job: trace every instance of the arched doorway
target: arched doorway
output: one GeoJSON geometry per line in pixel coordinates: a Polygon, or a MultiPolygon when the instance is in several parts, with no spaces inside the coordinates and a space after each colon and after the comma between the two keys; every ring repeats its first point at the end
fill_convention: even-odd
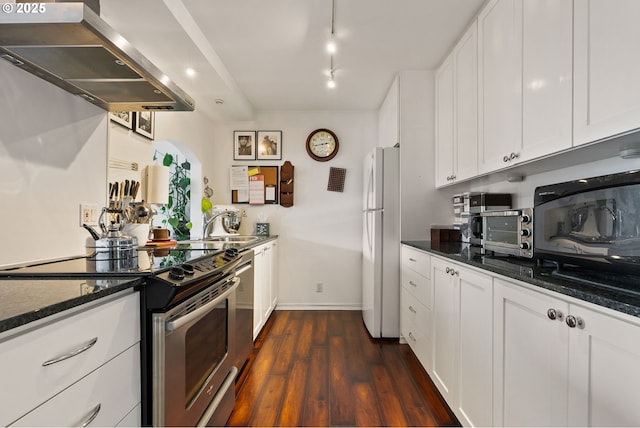
{"type": "Polygon", "coordinates": [[[153,146],[154,151],[153,163],[168,166],[170,170],[169,195],[169,204],[158,207],[158,213],[154,216],[153,227],[165,227],[169,229],[173,239],[182,240],[191,239],[195,236],[199,237],[202,226],[202,216],[200,208],[200,201],[202,193],[202,165],[197,157],[186,144],[179,141],[167,140],[155,140],[153,146]]]}

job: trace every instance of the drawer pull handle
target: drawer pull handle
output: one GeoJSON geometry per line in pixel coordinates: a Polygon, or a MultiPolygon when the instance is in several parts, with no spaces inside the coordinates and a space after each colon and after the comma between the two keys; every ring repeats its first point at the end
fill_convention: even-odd
{"type": "Polygon", "coordinates": [[[413,258],[409,258],[409,261],[414,262],[418,261],[417,260],[413,258]]]}
{"type": "Polygon", "coordinates": [[[411,280],[410,279],[409,284],[415,287],[417,287],[417,284],[415,283],[411,280]]]}
{"type": "Polygon", "coordinates": [[[42,366],[48,366],[68,359],[73,357],[86,351],[92,347],[97,343],[98,337],[95,337],[88,342],[77,349],[61,356],[51,359],[42,363],[42,366]]]}
{"type": "Polygon", "coordinates": [[[409,306],[409,310],[415,314],[418,312],[412,307],[414,306],[409,306]]]}
{"type": "Polygon", "coordinates": [[[88,426],[98,415],[101,409],[101,404],[98,404],[90,413],[81,424],[77,425],[80,427],[84,428],[88,426]]]}

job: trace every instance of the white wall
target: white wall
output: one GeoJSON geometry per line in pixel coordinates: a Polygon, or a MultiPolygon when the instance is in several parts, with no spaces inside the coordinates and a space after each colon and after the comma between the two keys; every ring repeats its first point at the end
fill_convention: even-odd
{"type": "Polygon", "coordinates": [[[214,204],[230,204],[231,194],[228,188],[229,166],[245,164],[281,165],[288,159],[295,167],[294,207],[285,208],[278,205],[246,206],[248,216],[243,220],[240,233],[253,234],[259,214],[266,215],[272,234],[279,235],[280,291],[279,307],[324,307],[361,308],[362,175],[364,154],[377,144],[377,115],[376,111],[354,112],[347,111],[317,112],[267,112],[258,114],[255,122],[231,123],[217,123],[214,134],[215,151],[213,180],[214,204]],[[233,130],[283,130],[283,160],[279,161],[234,162],[232,152],[233,130]],[[337,134],[340,143],[339,154],[327,163],[313,161],[306,153],[305,145],[308,134],[316,128],[329,128],[337,134]],[[326,191],[330,166],[347,169],[344,193],[326,191]],[[315,293],[316,285],[323,282],[324,293],[315,293]]]}
{"type": "Polygon", "coordinates": [[[4,61],[0,61],[0,166],[1,234],[0,265],[10,265],[30,261],[65,257],[84,253],[85,239],[90,235],[80,226],[79,203],[102,205],[106,197],[106,185],[107,115],[105,111],[17,68],[4,61]]]}

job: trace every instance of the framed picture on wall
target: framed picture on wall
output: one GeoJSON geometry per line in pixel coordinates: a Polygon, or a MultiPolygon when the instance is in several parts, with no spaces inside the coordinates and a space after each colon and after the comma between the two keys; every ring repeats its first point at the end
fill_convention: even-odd
{"type": "Polygon", "coordinates": [[[124,111],[122,112],[110,112],[109,114],[110,120],[128,129],[133,129],[133,119],[134,113],[132,112],[124,111]]]}
{"type": "Polygon", "coordinates": [[[255,131],[234,131],[234,160],[255,160],[256,158],[255,149],[256,135],[255,131]]]}
{"type": "Polygon", "coordinates": [[[282,160],[282,131],[257,131],[257,160],[282,160]]]}
{"type": "Polygon", "coordinates": [[[154,112],[146,111],[142,111],[140,112],[136,112],[135,126],[134,131],[137,133],[150,139],[154,139],[154,129],[155,121],[154,112]]]}

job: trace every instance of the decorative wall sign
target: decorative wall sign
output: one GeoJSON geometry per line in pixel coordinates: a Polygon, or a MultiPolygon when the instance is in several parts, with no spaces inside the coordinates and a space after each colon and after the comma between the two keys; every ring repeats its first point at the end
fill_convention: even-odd
{"type": "Polygon", "coordinates": [[[282,160],[282,131],[257,131],[257,160],[282,160]]]}
{"type": "Polygon", "coordinates": [[[136,112],[135,119],[135,126],[134,131],[137,133],[150,139],[154,139],[154,131],[155,121],[154,112],[146,111],[142,111],[140,112],[136,112]]]}
{"type": "Polygon", "coordinates": [[[133,125],[134,119],[133,120],[134,112],[123,111],[125,112],[110,112],[109,115],[110,120],[128,129],[133,129],[133,125]]]}
{"type": "Polygon", "coordinates": [[[344,186],[346,174],[346,168],[339,168],[331,167],[330,170],[327,191],[342,192],[344,191],[344,186]]]}
{"type": "Polygon", "coordinates": [[[255,152],[255,147],[256,131],[234,131],[234,160],[255,160],[256,157],[255,152]]]}

